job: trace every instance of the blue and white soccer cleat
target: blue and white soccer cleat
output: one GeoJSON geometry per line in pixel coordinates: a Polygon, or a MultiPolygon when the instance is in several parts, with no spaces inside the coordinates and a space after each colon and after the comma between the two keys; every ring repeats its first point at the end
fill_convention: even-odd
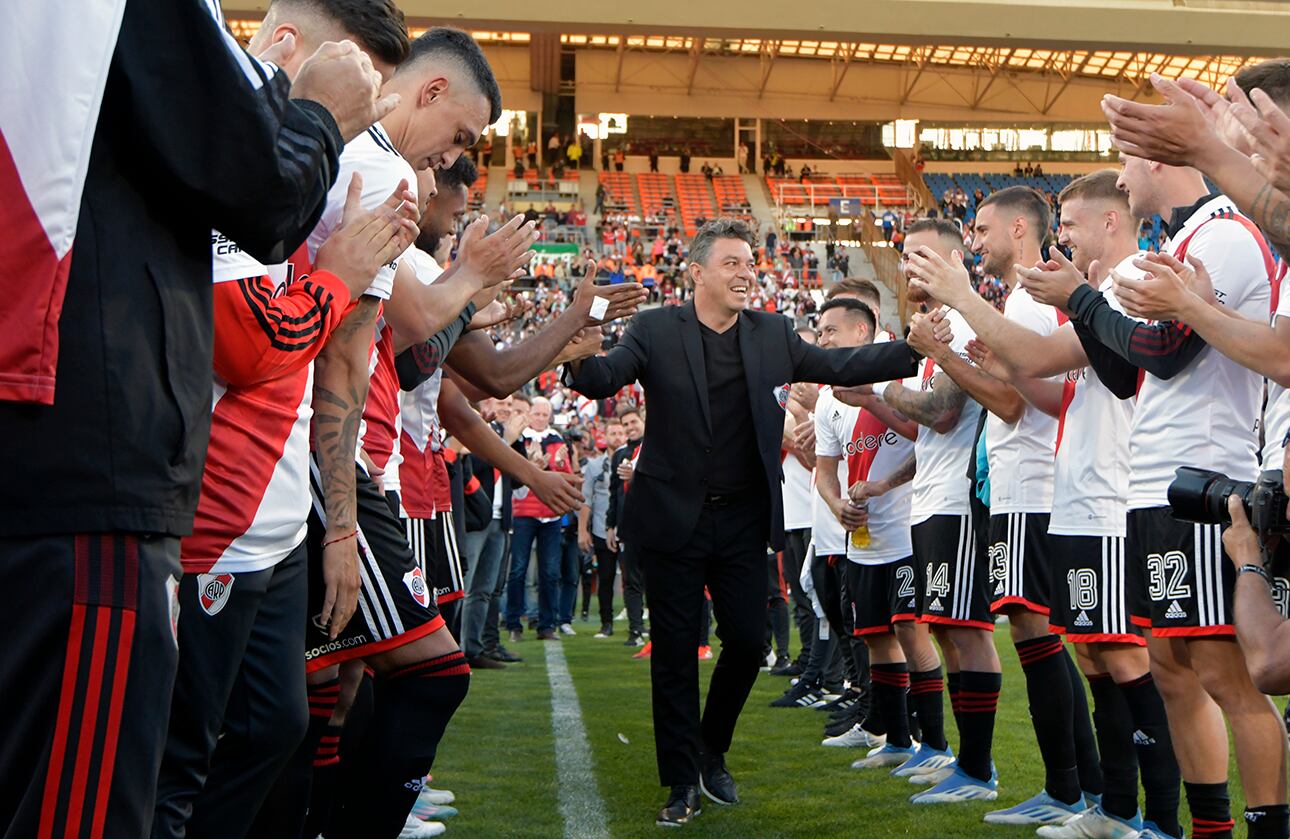
{"type": "Polygon", "coordinates": [[[850,765],[854,769],[865,769],[891,767],[897,767],[908,761],[916,754],[916,750],[913,746],[907,747],[897,747],[889,743],[870,752],[868,756],[855,761],[850,765]]]}
{"type": "Polygon", "coordinates": [[[1142,828],[1142,818],[1138,813],[1130,820],[1121,819],[1105,812],[1099,804],[1090,807],[1064,824],[1039,826],[1037,835],[1046,839],[1135,839],[1142,828]]]}
{"type": "Polygon", "coordinates": [[[909,800],[914,804],[938,804],[996,800],[998,793],[997,772],[992,770],[991,777],[988,781],[983,781],[968,775],[956,767],[949,776],[928,790],[913,795],[909,800]]]}
{"type": "Polygon", "coordinates": [[[931,787],[936,785],[953,775],[957,768],[957,760],[955,760],[941,768],[918,774],[911,775],[907,777],[907,781],[911,784],[916,786],[931,787]]]}
{"type": "Polygon", "coordinates": [[[1142,829],[1138,834],[1138,839],[1182,839],[1182,837],[1177,837],[1161,830],[1154,822],[1147,821],[1143,823],[1142,829]]]}
{"type": "Polygon", "coordinates": [[[924,743],[919,746],[914,756],[891,772],[893,777],[908,777],[935,772],[956,763],[952,749],[938,750],[924,743]]]}
{"type": "Polygon", "coordinates": [[[1044,790],[1039,794],[1013,807],[987,813],[984,818],[985,823],[1003,825],[1060,825],[1078,815],[1087,808],[1082,797],[1074,803],[1067,805],[1053,798],[1044,790]]]}

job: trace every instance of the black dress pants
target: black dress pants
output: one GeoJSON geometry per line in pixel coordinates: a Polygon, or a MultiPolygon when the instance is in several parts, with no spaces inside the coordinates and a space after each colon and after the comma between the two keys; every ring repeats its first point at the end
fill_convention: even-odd
{"type": "Polygon", "coordinates": [[[614,619],[613,608],[615,579],[618,571],[618,553],[609,549],[605,540],[599,537],[593,536],[593,545],[597,564],[598,584],[598,599],[600,620],[602,624],[611,627],[614,619]]]}
{"type": "Polygon", "coordinates": [[[725,754],[730,746],[736,722],[759,672],[768,592],[765,559],[769,501],[755,494],[747,499],[721,506],[705,505],[689,542],[676,552],[662,553],[634,547],[645,568],[652,641],[651,671],[654,728],[660,781],[663,786],[697,783],[700,754],[725,754]],[[699,705],[698,662],[695,643],[702,630],[705,585],[711,595],[721,652],[714,668],[702,717],[699,705]]]}

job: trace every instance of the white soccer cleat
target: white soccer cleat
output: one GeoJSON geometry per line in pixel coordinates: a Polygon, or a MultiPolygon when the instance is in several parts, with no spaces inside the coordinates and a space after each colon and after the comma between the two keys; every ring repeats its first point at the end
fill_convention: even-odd
{"type": "Polygon", "coordinates": [[[423,822],[410,813],[404,826],[397,839],[427,839],[444,835],[447,827],[441,822],[423,822]]]}
{"type": "Polygon", "coordinates": [[[1132,820],[1125,821],[1107,813],[1099,806],[1093,806],[1061,825],[1046,825],[1038,828],[1037,835],[1046,839],[1136,839],[1140,834],[1142,823],[1140,815],[1135,814],[1132,820]]]}
{"type": "Polygon", "coordinates": [[[852,728],[842,734],[824,739],[821,745],[830,747],[851,748],[863,747],[872,749],[882,747],[886,742],[886,736],[873,734],[865,730],[860,723],[856,723],[852,728]]]}
{"type": "Polygon", "coordinates": [[[437,789],[431,788],[427,786],[423,786],[418,796],[418,803],[423,802],[427,804],[438,805],[446,805],[454,803],[455,799],[454,793],[449,790],[437,789]]]}
{"type": "Polygon", "coordinates": [[[558,628],[559,633],[568,636],[575,636],[577,633],[570,623],[562,623],[558,628]]]}

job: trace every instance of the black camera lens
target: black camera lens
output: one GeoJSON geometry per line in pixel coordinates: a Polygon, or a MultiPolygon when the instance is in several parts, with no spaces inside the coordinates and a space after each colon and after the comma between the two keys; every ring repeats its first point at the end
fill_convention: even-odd
{"type": "Polygon", "coordinates": [[[1250,497],[1254,484],[1246,481],[1237,481],[1217,472],[1190,467],[1178,467],[1176,475],[1168,490],[1168,499],[1174,518],[1205,524],[1230,524],[1227,506],[1229,497],[1234,493],[1243,500],[1248,516],[1250,508],[1250,497]]]}

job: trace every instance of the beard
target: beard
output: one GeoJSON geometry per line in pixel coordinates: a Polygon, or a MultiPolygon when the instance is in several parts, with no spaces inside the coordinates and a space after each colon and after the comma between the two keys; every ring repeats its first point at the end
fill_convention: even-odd
{"type": "Polygon", "coordinates": [[[1011,253],[1005,254],[1000,254],[996,252],[991,252],[989,258],[984,262],[983,267],[984,271],[988,274],[1001,279],[1010,269],[1015,261],[1015,254],[1011,253]]]}
{"type": "Polygon", "coordinates": [[[419,234],[415,242],[415,246],[426,253],[433,255],[441,239],[440,235],[429,230],[422,229],[419,234]]]}

